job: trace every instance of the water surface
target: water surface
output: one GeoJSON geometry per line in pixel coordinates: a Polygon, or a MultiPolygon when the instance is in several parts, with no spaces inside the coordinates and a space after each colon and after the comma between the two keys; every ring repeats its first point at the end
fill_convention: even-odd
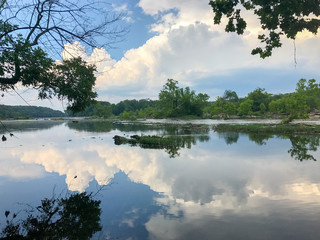
{"type": "Polygon", "coordinates": [[[217,133],[212,130],[213,121],[196,121],[208,127],[192,130],[177,128],[173,125],[164,127],[153,120],[153,124],[128,124],[81,120],[77,122],[67,121],[40,121],[6,122],[7,128],[14,133],[14,137],[8,137],[7,142],[1,142],[0,169],[0,222],[2,227],[5,219],[3,212],[7,210],[17,211],[26,208],[27,204],[36,206],[45,197],[68,191],[98,191],[102,185],[106,185],[96,197],[101,200],[102,215],[100,220],[104,230],[94,236],[94,239],[320,239],[320,169],[319,136],[308,135],[286,136],[266,135],[251,135],[232,133],[217,133]],[[152,149],[119,145],[115,145],[112,139],[114,135],[128,136],[134,134],[170,136],[176,136],[179,143],[175,149],[152,149]]]}

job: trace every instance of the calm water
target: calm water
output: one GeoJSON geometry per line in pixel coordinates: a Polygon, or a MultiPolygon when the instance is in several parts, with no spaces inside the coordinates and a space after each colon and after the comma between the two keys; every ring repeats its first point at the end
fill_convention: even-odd
{"type": "MultiPolygon", "coordinates": [[[[101,217],[102,231],[94,236],[95,239],[320,239],[320,162],[315,160],[320,160],[319,136],[295,136],[251,135],[231,133],[217,133],[212,130],[213,121],[205,121],[208,127],[191,130],[170,126],[164,127],[157,123],[140,125],[91,121],[80,121],[76,123],[71,121],[28,121],[24,122],[5,122],[7,128],[14,133],[15,137],[7,136],[8,140],[0,143],[0,222],[2,227],[5,220],[4,210],[18,211],[25,209],[27,205],[37,206],[43,198],[68,191],[90,191],[97,192],[101,185],[109,184],[95,196],[101,201],[102,213],[101,217]],[[113,144],[113,135],[135,135],[133,134],[176,136],[176,147],[169,149],[152,149],[113,144]]],[[[1,137],[4,129],[0,129],[1,137]]]]}

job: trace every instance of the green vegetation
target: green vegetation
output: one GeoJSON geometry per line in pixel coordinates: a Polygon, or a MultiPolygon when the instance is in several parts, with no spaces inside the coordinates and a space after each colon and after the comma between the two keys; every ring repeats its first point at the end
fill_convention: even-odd
{"type": "Polygon", "coordinates": [[[98,102],[98,104],[89,106],[84,112],[77,113],[75,114],[70,111],[67,111],[67,115],[72,116],[93,116],[103,118],[117,117],[123,119],[132,120],[140,118],[166,118],[170,117],[181,118],[197,118],[203,116],[206,108],[210,106],[208,101],[209,95],[201,93],[197,94],[188,87],[184,88],[178,88],[178,81],[169,79],[159,94],[159,100],[155,101],[149,99],[135,100],[126,100],[122,101],[117,104],[112,104],[108,102],[98,102]]]}
{"type": "Polygon", "coordinates": [[[252,50],[252,54],[259,54],[261,58],[265,58],[271,56],[273,49],[283,46],[282,45],[280,37],[284,35],[290,39],[295,39],[297,34],[298,33],[306,30],[314,34],[316,34],[320,26],[320,0],[293,0],[295,1],[277,0],[260,1],[254,0],[210,0],[209,4],[211,5],[214,13],[214,24],[220,24],[223,16],[227,17],[228,21],[225,28],[225,32],[235,32],[240,35],[243,34],[247,26],[245,19],[241,15],[242,11],[250,11],[257,16],[260,22],[261,26],[268,34],[261,34],[257,36],[261,43],[265,44],[265,48],[258,47],[252,50]]]}
{"type": "MultiPolygon", "coordinates": [[[[140,100],[125,100],[116,104],[112,104],[108,102],[98,102],[87,107],[84,111],[76,113],[69,110],[65,111],[67,116],[87,117],[103,119],[118,119],[131,120],[151,118],[176,118],[183,119],[206,118],[278,118],[282,119],[282,123],[288,123],[295,119],[303,119],[308,118],[311,113],[319,113],[320,105],[320,84],[313,79],[308,80],[304,79],[300,79],[297,85],[295,92],[291,93],[274,95],[266,91],[262,88],[257,88],[248,94],[246,97],[240,98],[235,91],[226,90],[222,96],[217,97],[216,101],[209,103],[209,95],[201,93],[197,94],[188,87],[180,88],[177,81],[169,79],[159,94],[159,100],[142,99],[140,100]]],[[[47,110],[38,108],[42,115],[36,115],[37,108],[31,108],[25,107],[26,110],[10,107],[0,105],[0,118],[58,117],[63,116],[60,112],[55,112],[55,115],[47,113],[47,110]]]]}
{"type": "Polygon", "coordinates": [[[101,1],[91,1],[89,5],[85,2],[81,3],[77,1],[50,1],[46,0],[28,1],[12,1],[0,0],[0,7],[0,56],[0,92],[14,91],[17,85],[38,90],[39,99],[50,99],[54,96],[61,100],[66,100],[68,109],[77,112],[82,111],[93,102],[97,95],[93,89],[96,79],[94,75],[95,67],[88,64],[79,58],[64,59],[63,61],[55,62],[48,56],[51,51],[61,52],[66,43],[80,42],[86,47],[94,48],[108,45],[108,40],[114,41],[125,32],[120,26],[113,26],[121,18],[120,14],[105,11],[106,7],[101,1]],[[107,41],[103,44],[97,44],[100,39],[107,41]],[[102,17],[97,19],[97,14],[102,17]]]}
{"type": "Polygon", "coordinates": [[[219,134],[219,136],[224,138],[227,144],[233,144],[237,142],[239,137],[239,133],[246,134],[248,135],[250,141],[252,141],[259,145],[265,145],[267,140],[271,139],[275,136],[290,140],[291,144],[291,148],[288,151],[291,157],[299,161],[310,160],[316,161],[318,159],[312,154],[317,151],[320,144],[320,125],[310,125],[294,124],[288,125],[258,124],[236,125],[232,125],[222,124],[220,125],[214,126],[214,130],[219,134]]]}
{"type": "MultiPolygon", "coordinates": [[[[140,131],[147,130],[159,130],[158,135],[133,135],[129,137],[125,137],[117,135],[114,136],[114,143],[117,145],[128,144],[131,146],[138,146],[142,148],[151,149],[163,149],[169,154],[170,158],[175,158],[173,157],[179,156],[179,150],[182,148],[190,148],[198,141],[202,142],[210,140],[209,134],[209,128],[207,125],[189,124],[151,124],[136,123],[126,126],[130,128],[134,127],[136,131],[138,126],[140,131]]],[[[121,126],[118,125],[117,127],[119,130],[121,126]]]]}
{"type": "Polygon", "coordinates": [[[316,83],[316,80],[312,79],[308,80],[301,78],[297,84],[296,91],[292,93],[276,95],[272,95],[264,90],[266,89],[258,88],[251,92],[245,98],[238,98],[236,93],[229,90],[225,92],[224,97],[218,97],[216,101],[210,106],[210,113],[215,116],[227,118],[233,115],[243,117],[251,116],[268,118],[272,117],[283,118],[282,123],[288,123],[295,119],[302,119],[307,118],[311,112],[318,111],[320,107],[320,84],[316,83]],[[228,97],[232,92],[233,98],[228,97]]]}
{"type": "Polygon", "coordinates": [[[290,134],[294,133],[297,134],[320,134],[320,125],[315,125],[293,124],[285,124],[287,125],[277,124],[221,124],[214,126],[214,130],[218,132],[231,132],[248,133],[271,134],[283,134],[281,133],[290,134]]]}
{"type": "Polygon", "coordinates": [[[93,104],[86,108],[84,111],[76,113],[67,110],[66,113],[68,116],[77,117],[86,117],[107,118],[111,118],[118,117],[122,119],[126,119],[149,118],[154,118],[154,114],[156,101],[148,99],[134,100],[125,100],[120,102],[116,104],[112,104],[108,102],[100,101],[96,103],[98,104],[93,104]]]}
{"type": "Polygon", "coordinates": [[[208,105],[209,95],[201,93],[197,94],[187,86],[185,89],[177,87],[178,83],[179,82],[172,79],[168,79],[166,84],[163,87],[163,88],[159,94],[159,98],[158,105],[160,110],[158,114],[162,117],[176,117],[189,115],[194,116],[202,116],[204,108],[208,105]]]}
{"type": "Polygon", "coordinates": [[[54,197],[50,199],[46,198],[42,200],[40,205],[26,212],[27,216],[26,219],[18,219],[18,214],[12,213],[9,211],[5,211],[6,224],[1,233],[0,239],[64,239],[90,239],[94,233],[101,230],[100,221],[101,208],[100,207],[100,201],[93,198],[92,194],[85,193],[79,193],[69,194],[69,196],[56,198],[54,197]]]}
{"type": "Polygon", "coordinates": [[[51,109],[46,107],[26,106],[12,106],[0,105],[0,119],[22,119],[35,118],[56,117],[64,117],[65,115],[63,112],[51,109]]]}

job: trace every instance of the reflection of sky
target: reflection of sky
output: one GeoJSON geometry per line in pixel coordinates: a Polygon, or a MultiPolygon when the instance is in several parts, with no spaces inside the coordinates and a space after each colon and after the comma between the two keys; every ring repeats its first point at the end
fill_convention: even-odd
{"type": "MultiPolygon", "coordinates": [[[[289,140],[274,137],[261,146],[249,141],[247,135],[240,135],[236,143],[227,144],[224,138],[210,131],[210,141],[198,143],[190,149],[180,149],[180,157],[170,158],[164,150],[142,149],[137,147],[119,146],[114,145],[112,137],[116,134],[123,134],[116,130],[109,132],[81,132],[69,128],[63,123],[50,128],[35,132],[14,132],[18,138],[11,138],[1,145],[0,191],[9,197],[0,201],[1,206],[10,207],[10,199],[16,199],[20,202],[39,201],[32,198],[32,191],[36,188],[40,195],[51,195],[55,184],[61,184],[64,179],[70,190],[83,191],[94,183],[106,184],[120,171],[110,189],[104,192],[102,204],[104,226],[115,231],[125,231],[128,237],[137,231],[136,239],[144,239],[148,236],[152,239],[211,239],[213,235],[218,239],[249,239],[253,236],[259,236],[263,239],[281,239],[285,238],[306,239],[313,239],[320,234],[318,227],[320,222],[319,215],[320,186],[319,163],[311,161],[300,162],[293,160],[287,152],[291,145],[289,140]],[[308,228],[309,237],[302,237],[305,232],[308,228]],[[125,174],[129,177],[126,181],[125,174]]],[[[315,154],[319,156],[319,150],[315,154]]]]}

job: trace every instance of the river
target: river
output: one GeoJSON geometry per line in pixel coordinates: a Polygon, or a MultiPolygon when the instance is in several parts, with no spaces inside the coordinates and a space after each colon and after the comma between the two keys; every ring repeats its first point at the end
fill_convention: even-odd
{"type": "Polygon", "coordinates": [[[204,124],[204,127],[189,129],[181,125],[190,121],[149,121],[136,124],[126,122],[90,121],[86,120],[68,121],[40,120],[42,121],[12,121],[4,122],[6,128],[15,135],[10,137],[4,128],[0,133],[6,135],[7,141],[1,142],[0,169],[0,228],[5,224],[4,211],[19,212],[18,217],[24,217],[24,210],[29,206],[37,206],[42,199],[73,191],[77,192],[87,191],[96,193],[95,197],[100,200],[102,230],[94,235],[92,239],[270,239],[320,239],[320,164],[319,135],[293,135],[287,136],[228,133],[218,133],[211,130],[214,124],[225,122],[216,120],[196,120],[193,124],[204,124]],[[115,145],[113,138],[115,136],[148,135],[174,136],[177,144],[172,148],[152,148],[124,145],[115,145]]]}

